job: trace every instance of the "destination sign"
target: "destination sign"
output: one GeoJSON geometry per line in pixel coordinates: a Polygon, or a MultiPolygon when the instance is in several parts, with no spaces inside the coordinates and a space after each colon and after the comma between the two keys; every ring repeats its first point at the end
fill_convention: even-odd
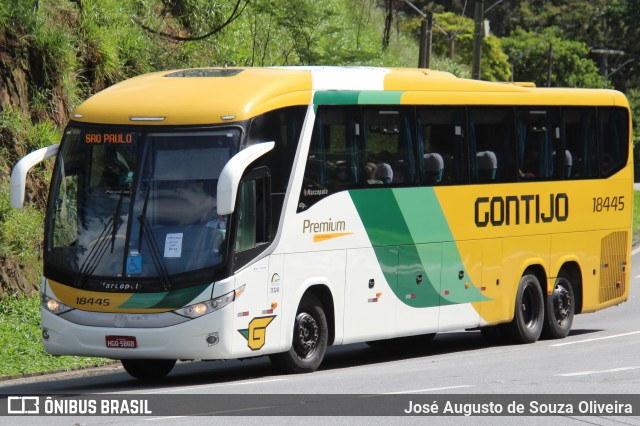
{"type": "Polygon", "coordinates": [[[85,144],[131,144],[133,141],[133,133],[117,133],[112,132],[106,133],[97,133],[89,132],[85,134],[85,144]]]}

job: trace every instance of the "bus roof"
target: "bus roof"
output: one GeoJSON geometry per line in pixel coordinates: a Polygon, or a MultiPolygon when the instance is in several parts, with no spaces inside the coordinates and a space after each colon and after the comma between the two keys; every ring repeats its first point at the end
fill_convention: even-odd
{"type": "Polygon", "coordinates": [[[529,84],[507,84],[457,78],[449,73],[426,69],[377,68],[372,67],[276,67],[272,68],[213,68],[191,69],[157,72],[132,78],[105,89],[81,104],[71,118],[78,122],[112,124],[184,125],[224,123],[245,120],[274,109],[293,105],[322,104],[387,104],[430,105],[616,105],[628,107],[625,97],[618,91],[552,88],[536,88],[529,84]]]}

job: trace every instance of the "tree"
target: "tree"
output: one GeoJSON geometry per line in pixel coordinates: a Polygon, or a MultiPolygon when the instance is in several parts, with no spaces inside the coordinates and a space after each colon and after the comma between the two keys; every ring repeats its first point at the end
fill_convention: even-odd
{"type": "Polygon", "coordinates": [[[548,47],[553,46],[553,59],[551,79],[552,86],[575,87],[603,87],[603,80],[594,62],[588,58],[589,49],[584,42],[566,40],[558,30],[553,28],[544,29],[543,34],[518,29],[510,36],[502,39],[503,46],[511,61],[513,70],[513,79],[520,81],[531,81],[540,86],[546,86],[549,63],[548,47]]]}
{"type": "MultiPolygon", "coordinates": [[[[433,45],[433,51],[435,55],[445,56],[459,63],[468,65],[472,64],[473,50],[473,20],[466,17],[449,12],[434,14],[433,45]]],[[[481,79],[491,81],[508,81],[511,73],[508,57],[503,51],[500,39],[490,34],[482,40],[481,79]]],[[[410,30],[419,38],[420,19],[412,19],[404,25],[405,30],[410,30]]]]}

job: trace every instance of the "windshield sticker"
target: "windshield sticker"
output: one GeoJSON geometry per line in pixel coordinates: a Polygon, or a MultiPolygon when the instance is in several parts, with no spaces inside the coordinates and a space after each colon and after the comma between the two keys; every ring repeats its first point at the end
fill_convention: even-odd
{"type": "Polygon", "coordinates": [[[130,275],[136,275],[141,274],[142,270],[142,260],[140,256],[138,255],[132,255],[127,257],[127,274],[130,275]]]}
{"type": "Polygon", "coordinates": [[[177,258],[181,257],[183,237],[183,233],[170,233],[166,235],[165,243],[164,258],[177,258]]]}

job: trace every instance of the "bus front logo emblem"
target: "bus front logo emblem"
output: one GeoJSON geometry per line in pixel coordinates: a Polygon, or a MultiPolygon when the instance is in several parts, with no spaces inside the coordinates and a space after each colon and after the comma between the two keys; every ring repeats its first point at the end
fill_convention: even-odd
{"type": "Polygon", "coordinates": [[[254,351],[261,349],[264,345],[266,341],[266,329],[276,316],[259,317],[253,318],[249,324],[249,328],[238,330],[241,335],[247,340],[249,348],[254,351]]]}

